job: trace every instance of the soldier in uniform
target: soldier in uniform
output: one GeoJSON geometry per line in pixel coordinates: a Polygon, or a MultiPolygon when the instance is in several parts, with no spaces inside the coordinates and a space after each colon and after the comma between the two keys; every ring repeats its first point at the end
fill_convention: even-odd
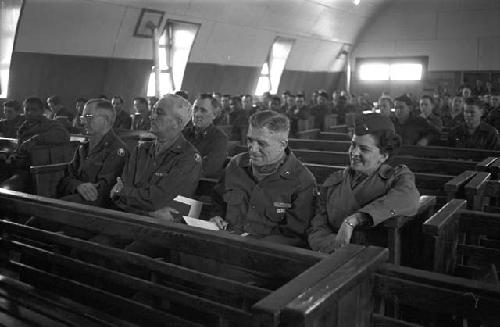
{"type": "Polygon", "coordinates": [[[410,114],[411,99],[405,95],[395,98],[394,104],[396,111],[395,127],[396,131],[401,137],[404,145],[416,145],[425,146],[439,140],[440,134],[438,130],[429,124],[427,120],[421,117],[415,117],[410,114]]]}
{"type": "Polygon", "coordinates": [[[17,101],[13,100],[8,100],[3,104],[3,108],[5,119],[0,120],[0,137],[13,138],[17,138],[17,132],[19,128],[24,121],[24,116],[21,115],[21,105],[17,101]]]}
{"type": "Polygon", "coordinates": [[[189,197],[192,196],[197,186],[201,171],[202,162],[201,157],[194,147],[182,136],[182,131],[191,118],[191,107],[188,101],[179,96],[169,94],[159,100],[155,105],[151,114],[151,131],[158,138],[153,142],[139,143],[132,153],[124,168],[122,176],[117,181],[111,191],[111,195],[117,208],[126,212],[131,212],[141,214],[148,214],[173,205],[173,199],[178,195],[189,197]]]}
{"type": "Polygon", "coordinates": [[[146,99],[142,97],[138,97],[133,100],[134,104],[134,108],[136,112],[133,116],[132,121],[132,130],[138,130],[149,131],[150,127],[151,127],[150,114],[148,107],[148,103],[146,99]]]}
{"type": "Polygon", "coordinates": [[[455,96],[452,100],[451,108],[449,112],[443,116],[442,120],[443,122],[443,126],[450,129],[458,126],[464,123],[464,117],[463,113],[464,105],[464,100],[462,96],[455,96]]]}
{"type": "Polygon", "coordinates": [[[314,250],[329,253],[350,242],[353,230],[358,226],[375,226],[396,215],[412,215],[416,213],[419,200],[419,193],[415,185],[415,178],[412,172],[405,166],[392,167],[385,163],[399,146],[401,142],[399,137],[395,132],[394,125],[388,117],[375,113],[359,116],[356,122],[355,131],[349,151],[350,159],[350,166],[344,170],[333,173],[324,183],[321,187],[317,204],[316,215],[313,219],[308,237],[310,247],[314,250]]]}
{"type": "Polygon", "coordinates": [[[115,110],[116,114],[116,118],[113,127],[115,130],[117,132],[125,130],[130,130],[131,128],[132,119],[127,111],[123,109],[123,104],[124,102],[122,98],[118,96],[116,96],[111,99],[111,102],[115,110]]]}
{"type": "Polygon", "coordinates": [[[113,107],[108,100],[92,99],[85,106],[81,119],[89,136],[89,140],[78,147],[71,163],[68,168],[67,175],[59,182],[58,189],[63,200],[105,207],[109,205],[109,197],[110,191],[118,176],[122,173],[123,167],[128,157],[126,146],[122,140],[118,138],[112,129],[116,115],[113,107]]]}
{"type": "Polygon", "coordinates": [[[25,115],[25,120],[19,128],[17,132],[18,138],[18,145],[14,154],[10,156],[6,162],[2,162],[0,169],[3,174],[2,179],[10,177],[0,185],[0,187],[6,187],[12,190],[26,191],[26,189],[29,184],[29,166],[28,155],[35,145],[56,145],[69,144],[69,133],[61,123],[57,121],[48,119],[43,115],[44,111],[42,99],[31,97],[25,100],[23,104],[25,115]]]}
{"type": "Polygon", "coordinates": [[[198,97],[193,106],[192,119],[192,125],[188,125],[183,131],[184,137],[195,146],[202,156],[203,165],[202,166],[202,177],[218,178],[221,176],[224,162],[227,157],[227,149],[228,139],[226,135],[217,127],[213,123],[216,113],[217,101],[209,94],[203,94],[198,97]]]}
{"type": "Polygon", "coordinates": [[[289,120],[285,115],[272,111],[267,110],[256,113],[249,120],[248,137],[248,152],[237,155],[231,160],[220,183],[216,186],[215,201],[220,204],[219,216],[210,219],[222,229],[226,229],[239,234],[245,233],[252,237],[268,241],[296,246],[306,246],[306,231],[314,214],[313,201],[315,190],[315,179],[309,170],[299,161],[288,147],[289,120]]]}
{"type": "Polygon", "coordinates": [[[484,108],[485,104],[477,98],[468,98],[465,100],[464,117],[464,124],[458,126],[452,129],[448,134],[448,144],[450,147],[473,148],[498,150],[500,146],[498,132],[496,128],[481,120],[481,118],[484,114],[484,108]]]}

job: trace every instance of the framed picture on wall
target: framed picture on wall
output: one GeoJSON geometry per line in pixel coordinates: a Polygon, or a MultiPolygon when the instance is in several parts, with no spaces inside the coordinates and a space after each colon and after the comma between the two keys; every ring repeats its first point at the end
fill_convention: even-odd
{"type": "Polygon", "coordinates": [[[163,22],[163,17],[164,19],[165,12],[146,8],[142,8],[139,18],[134,31],[134,36],[138,37],[147,38],[153,38],[153,31],[151,27],[152,26],[160,27],[163,22]]]}

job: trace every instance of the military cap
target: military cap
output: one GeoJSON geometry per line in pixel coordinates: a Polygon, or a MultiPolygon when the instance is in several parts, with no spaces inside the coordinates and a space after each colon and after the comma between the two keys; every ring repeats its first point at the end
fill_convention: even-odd
{"type": "Polygon", "coordinates": [[[319,90],[317,93],[318,96],[321,96],[327,99],[328,99],[328,95],[326,91],[324,90],[319,90]]]}
{"type": "Polygon", "coordinates": [[[357,117],[355,123],[355,128],[354,133],[359,136],[367,134],[371,134],[375,132],[384,131],[390,131],[395,132],[395,128],[390,118],[377,113],[371,113],[367,114],[364,114],[357,117]]]}

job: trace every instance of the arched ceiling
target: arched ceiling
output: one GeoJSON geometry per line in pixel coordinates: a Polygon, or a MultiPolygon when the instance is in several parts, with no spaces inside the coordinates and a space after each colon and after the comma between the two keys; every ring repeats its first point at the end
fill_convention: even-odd
{"type": "Polygon", "coordinates": [[[333,71],[337,55],[344,44],[352,45],[364,27],[389,0],[364,0],[357,6],[350,0],[62,0],[26,0],[18,31],[15,51],[121,58],[151,58],[151,39],[134,37],[134,31],[142,8],[156,9],[165,12],[165,18],[200,23],[201,27],[191,53],[190,61],[226,65],[261,66],[275,37],[280,36],[295,38],[295,43],[285,68],[293,70],[316,71],[333,71]]]}

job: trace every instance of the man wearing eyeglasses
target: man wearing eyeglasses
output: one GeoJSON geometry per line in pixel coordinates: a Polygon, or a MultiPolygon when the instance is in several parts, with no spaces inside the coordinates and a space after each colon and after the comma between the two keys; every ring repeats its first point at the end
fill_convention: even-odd
{"type": "Polygon", "coordinates": [[[194,102],[192,114],[192,125],[188,125],[183,131],[183,135],[189,142],[195,146],[202,156],[202,177],[218,178],[222,175],[223,165],[227,157],[227,144],[228,138],[220,129],[213,124],[216,114],[216,109],[218,105],[217,100],[209,94],[201,94],[194,102]]]}
{"type": "Polygon", "coordinates": [[[110,202],[109,193],[117,178],[121,173],[128,155],[125,144],[114,132],[112,128],[116,118],[116,113],[110,101],[101,99],[91,99],[86,103],[80,120],[83,124],[89,137],[88,141],[79,146],[68,169],[67,176],[60,181],[58,188],[63,200],[105,207],[109,206],[110,202]]]}
{"type": "Polygon", "coordinates": [[[111,196],[114,200],[114,204],[123,211],[156,216],[157,211],[175,206],[173,199],[178,195],[189,197],[192,196],[197,186],[201,171],[202,161],[194,146],[183,137],[182,131],[191,118],[191,107],[189,102],[180,96],[169,94],[160,99],[153,108],[151,115],[151,132],[156,135],[156,140],[152,142],[144,142],[138,145],[132,153],[130,158],[126,164],[122,175],[111,190],[111,196]]]}

